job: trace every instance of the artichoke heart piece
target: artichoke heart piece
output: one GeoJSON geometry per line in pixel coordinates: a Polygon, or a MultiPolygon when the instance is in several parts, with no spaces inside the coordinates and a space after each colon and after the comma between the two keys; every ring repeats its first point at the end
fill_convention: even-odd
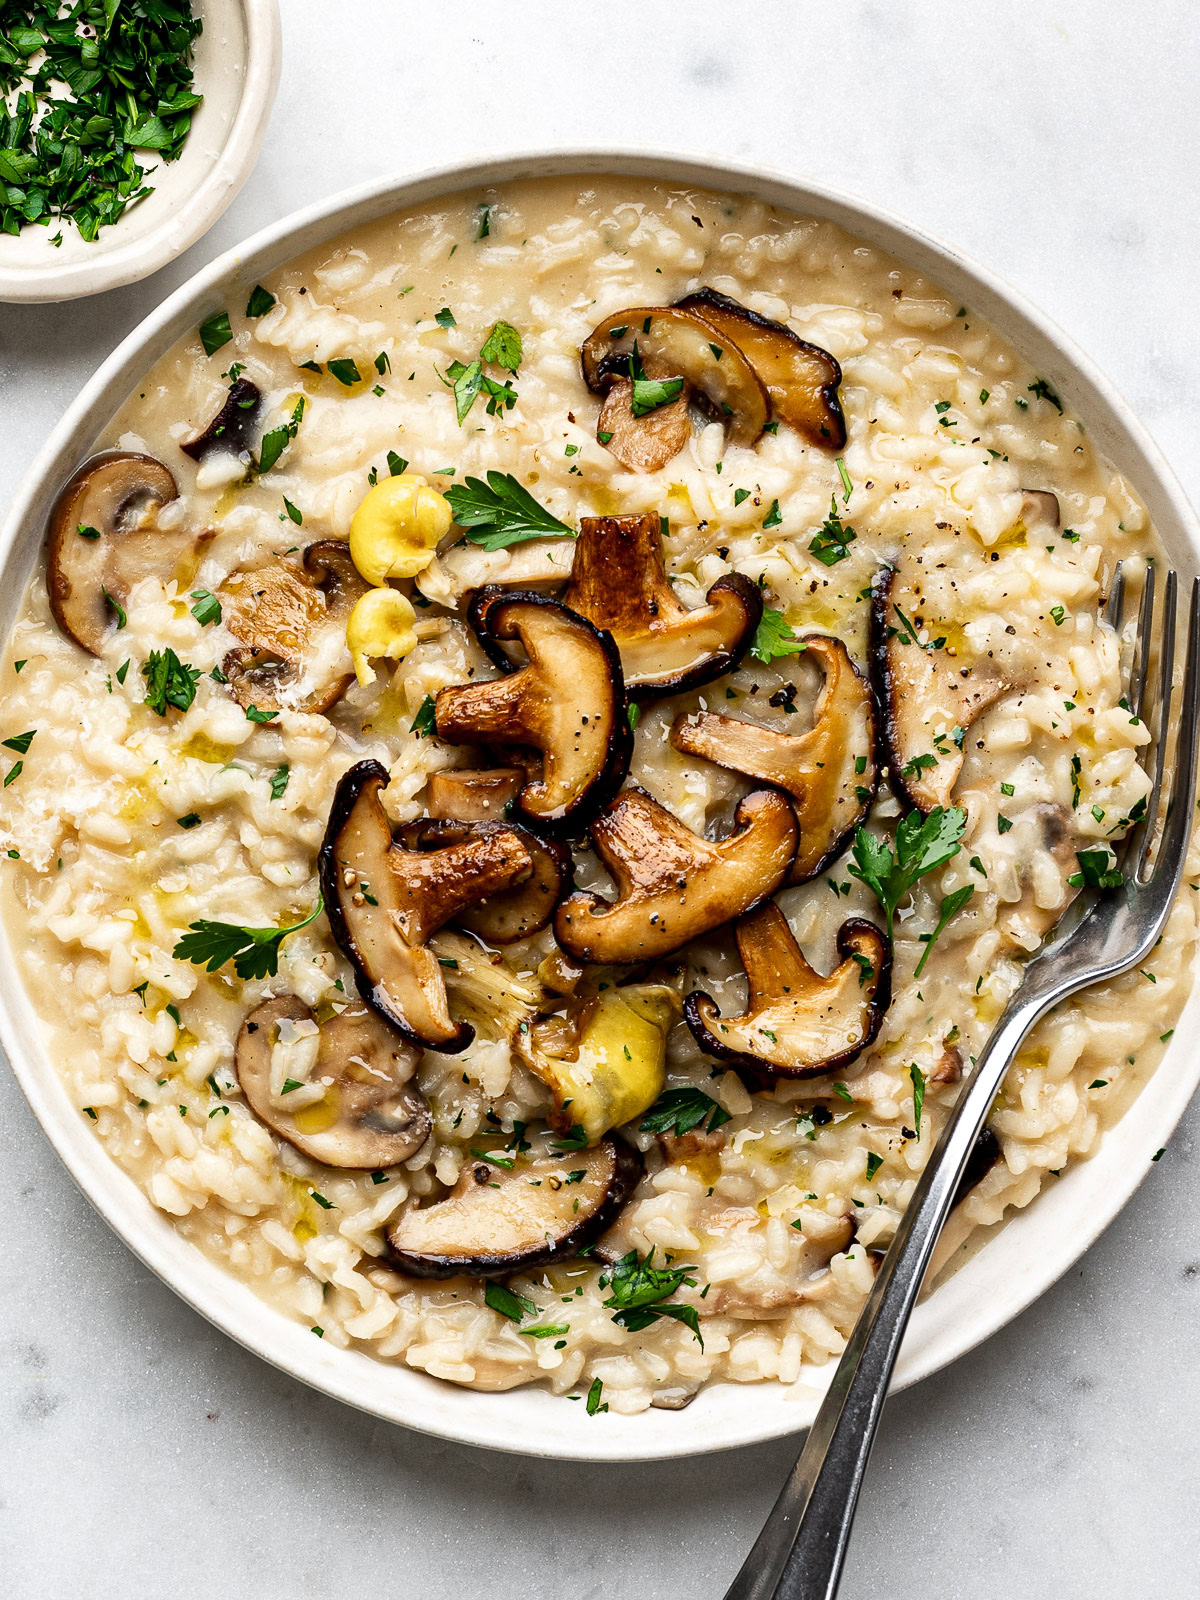
{"type": "Polygon", "coordinates": [[[590,1147],[607,1133],[641,1115],[656,1101],[665,1084],[667,1035],[682,1011],[678,992],[666,984],[640,984],[609,989],[578,1005],[565,1016],[556,1016],[535,1025],[519,1038],[518,1050],[524,1062],[551,1090],[555,1103],[550,1122],[562,1131],[580,1126],[590,1147]]]}

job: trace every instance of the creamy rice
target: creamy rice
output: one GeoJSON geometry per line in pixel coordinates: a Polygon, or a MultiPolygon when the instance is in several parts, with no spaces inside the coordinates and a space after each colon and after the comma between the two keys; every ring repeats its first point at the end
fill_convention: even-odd
{"type": "MultiPolygon", "coordinates": [[[[232,340],[209,359],[193,335],[160,360],[96,443],[146,452],[168,464],[181,489],[159,526],[214,530],[188,570],[138,583],[101,658],[88,657],[55,626],[42,570],[33,579],[3,664],[6,736],[37,731],[0,803],[6,918],[57,1069],[109,1152],[193,1244],[324,1339],[481,1389],[544,1381],[555,1393],[581,1395],[598,1379],[613,1411],[684,1402],[706,1380],[798,1382],[802,1365],[838,1354],[954,1096],[961,1063],[977,1053],[1043,931],[1066,903],[1075,862],[1052,849],[1038,819],[1061,807],[1081,844],[1104,842],[1150,789],[1139,759],[1149,733],[1122,706],[1121,642],[1097,617],[1118,559],[1133,581],[1161,548],[1136,490],[1095,449],[1083,423],[1037,392],[1037,374],[982,321],[914,272],[828,224],[781,214],[753,200],[612,179],[517,184],[391,217],[321,247],[269,279],[276,305],[254,320],[231,298],[232,340]],[[559,518],[653,511],[669,519],[667,569],[688,606],[729,570],[752,578],[798,631],[836,634],[864,661],[870,582],[885,561],[920,552],[928,611],[958,647],[1016,685],[970,729],[954,802],[968,813],[962,850],[918,886],[896,921],[892,1003],[875,1042],[845,1072],[754,1091],[675,1026],[669,1039],[669,1087],[701,1086],[730,1117],[717,1134],[665,1151],[633,1122],[621,1135],[646,1153],[646,1174],[606,1246],[692,1267],[675,1300],[697,1308],[703,1344],[675,1319],[631,1333],[614,1323],[595,1261],[519,1274],[510,1283],[562,1337],[533,1339],[485,1304],[482,1281],[417,1282],[387,1265],[383,1228],[411,1203],[443,1193],[481,1142],[499,1150],[523,1122],[536,1152],[546,1148],[547,1090],[516,1059],[473,970],[472,942],[453,930],[437,935],[453,1007],[480,1030],[463,1055],[424,1054],[414,1076],[433,1113],[433,1135],[412,1158],[383,1175],[320,1166],[280,1140],[248,1110],[233,1070],[234,1042],[246,1012],[273,993],[329,1009],[353,991],[353,975],[322,917],[283,943],[277,978],[242,982],[227,965],[211,976],[171,951],[196,918],[280,928],[305,916],[317,900],[316,858],[337,779],[356,761],[375,757],[392,775],[383,800],[395,823],[421,817],[429,772],[474,763],[472,753],[408,731],[427,694],[492,670],[454,609],[419,610],[426,638],[368,689],[355,684],[325,715],[290,712],[259,725],[208,675],[189,709],[158,718],[143,705],[145,657],[167,647],[207,675],[236,642],[224,625],[200,626],[189,596],[266,554],[345,535],[372,473],[387,475],[390,450],[440,488],[491,468],[515,475],[559,518]],[[579,379],[579,345],[601,317],[625,307],[668,303],[704,283],[830,350],[841,364],[848,439],[840,460],[783,426],[750,449],[727,447],[713,422],[659,473],[627,473],[595,439],[596,404],[579,379]],[[285,421],[305,394],[305,417],[277,467],[249,483],[228,455],[194,464],[178,447],[220,408],[234,361],[265,395],[264,429],[285,421]],[[524,336],[516,408],[490,417],[478,402],[460,429],[442,373],[454,358],[469,363],[497,318],[524,336]],[[808,550],[833,495],[857,535],[846,559],[826,568],[808,550]],[[971,883],[976,891],[913,977],[944,896],[971,883]],[[1028,489],[1058,496],[1061,529],[1022,521],[1028,489]],[[301,363],[352,359],[366,380],[348,386],[301,363]],[[927,1085],[922,1112],[914,1106],[914,1065],[927,1085]],[[286,763],[288,787],[273,799],[270,778],[286,763]]],[[[1151,965],[1059,1006],[1025,1046],[990,1119],[1003,1152],[952,1218],[943,1257],[955,1256],[1073,1163],[1088,1157],[1152,1071],[1190,988],[1197,858],[1151,965]]],[[[642,710],[630,776],[695,831],[723,834],[744,780],[672,748],[666,734],[679,710],[725,709],[725,689],[767,726],[807,725],[818,674],[789,655],[642,710]]],[[[840,857],[815,881],[777,897],[813,965],[829,971],[839,924],[880,910],[840,857]]],[[[729,1013],[744,1009],[746,982],[725,931],[689,949],[689,974],[729,1013]]],[[[544,931],[503,957],[522,994],[553,939],[544,931]]],[[[502,576],[512,554],[470,553],[464,583],[502,576]]],[[[890,831],[902,809],[881,787],[871,821],[890,831]]],[[[453,598],[442,562],[418,582],[433,598],[453,598]]],[[[604,887],[604,872],[585,857],[580,882],[604,887]]]]}

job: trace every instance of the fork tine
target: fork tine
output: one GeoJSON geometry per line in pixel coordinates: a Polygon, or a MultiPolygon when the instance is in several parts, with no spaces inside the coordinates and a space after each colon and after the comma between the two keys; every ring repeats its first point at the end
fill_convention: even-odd
{"type": "Polygon", "coordinates": [[[1153,622],[1156,581],[1156,568],[1151,564],[1147,566],[1137,622],[1136,657],[1132,664],[1128,699],[1134,715],[1142,718],[1151,649],[1151,631],[1153,622]]]}
{"type": "Polygon", "coordinates": [[[1123,563],[1119,561],[1114,570],[1113,577],[1103,615],[1104,619],[1113,630],[1119,632],[1123,618],[1125,590],[1123,563]]]}
{"type": "MultiPolygon", "coordinates": [[[[1170,713],[1173,690],[1177,595],[1177,574],[1171,569],[1166,578],[1161,636],[1158,649],[1157,719],[1145,714],[1145,721],[1155,740],[1154,767],[1151,791],[1146,801],[1145,820],[1136,848],[1134,875],[1142,879],[1158,816],[1167,747],[1171,724],[1170,713]]],[[[1144,636],[1138,648],[1149,659],[1149,638],[1144,636]]]]}
{"type": "Polygon", "coordinates": [[[1187,650],[1180,703],[1175,720],[1179,732],[1168,815],[1155,868],[1161,861],[1167,869],[1161,874],[1155,873],[1155,893],[1165,909],[1173,898],[1181,878],[1196,806],[1198,721],[1200,714],[1200,578],[1193,580],[1189,613],[1187,650]]]}

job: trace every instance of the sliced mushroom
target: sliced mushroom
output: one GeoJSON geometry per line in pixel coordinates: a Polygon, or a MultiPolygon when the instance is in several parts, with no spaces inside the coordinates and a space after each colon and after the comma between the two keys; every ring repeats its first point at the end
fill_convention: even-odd
{"type": "Polygon", "coordinates": [[[800,338],[787,326],[753,312],[735,300],[710,288],[702,288],[675,303],[679,308],[700,316],[724,339],[735,343],[767,390],[774,415],[796,429],[812,443],[840,451],[846,442],[845,423],[838,392],[842,376],[839,364],[829,352],[800,338]]]}
{"type": "Polygon", "coordinates": [[[175,479],[163,464],[151,456],[130,452],[112,452],[91,457],[71,476],[57,497],[48,522],[48,583],[50,604],[60,628],[90,654],[99,655],[116,626],[117,614],[137,580],[153,576],[165,582],[178,576],[182,557],[213,534],[198,535],[185,529],[164,532],[155,525],[155,512],[178,497],[175,479]]]}
{"type": "Polygon", "coordinates": [[[572,957],[589,962],[622,963],[661,959],[696,938],[740,916],[771,895],[784,882],[796,852],[798,829],[791,804],[777,791],[754,791],[739,802],[735,815],[735,832],[718,844],[692,832],[644,790],[631,786],[591,825],[590,832],[597,853],[616,881],[617,899],[611,902],[594,893],[574,893],[559,907],[554,923],[557,941],[572,957]]]}
{"type": "Polygon", "coordinates": [[[686,384],[676,399],[641,415],[634,414],[633,405],[634,388],[631,378],[618,376],[611,379],[597,419],[597,438],[626,470],[646,473],[660,470],[685,447],[692,435],[691,393],[686,384]]]}
{"type": "Polygon", "coordinates": [[[565,1157],[518,1163],[508,1171],[479,1160],[468,1165],[447,1197],[423,1208],[406,1210],[387,1232],[392,1259],[402,1271],[419,1278],[492,1277],[543,1266],[576,1255],[611,1225],[638,1183],[642,1172],[641,1156],[622,1141],[607,1139],[590,1151],[569,1151],[565,1157]]]}
{"type": "Polygon", "coordinates": [[[501,828],[483,837],[431,851],[409,851],[393,847],[391,828],[379,798],[389,775],[380,763],[368,759],[351,768],[338,783],[319,860],[320,883],[333,938],[354,967],[360,996],[409,1040],[451,1053],[463,1050],[475,1035],[472,1027],[450,1015],[443,970],[428,943],[433,933],[478,901],[522,882],[532,873],[532,858],[515,832],[501,828]]]}
{"type": "Polygon", "coordinates": [[[460,541],[438,556],[415,577],[415,586],[428,600],[454,609],[468,594],[487,586],[518,587],[524,589],[559,588],[570,576],[575,542],[573,536],[530,540],[511,547],[489,551],[467,540],[460,541]]]}
{"type": "Polygon", "coordinates": [[[413,1156],[427,1140],[433,1122],[424,1098],[409,1081],[422,1053],[401,1038],[367,1006],[354,1003],[318,1026],[309,1007],[293,995],[266,1000],[247,1016],[237,1039],[235,1071],[250,1108],[272,1130],[314,1160],[333,1167],[376,1169],[395,1165],[413,1156]]]}
{"type": "Polygon", "coordinates": [[[684,1016],[699,1046],[709,1054],[751,1070],[791,1078],[813,1077],[850,1065],[876,1036],[891,999],[891,946],[883,933],[871,922],[850,918],[838,929],[837,948],[842,962],[826,977],[809,965],[779,908],[770,903],[737,923],[736,936],[750,991],[746,1013],[723,1018],[709,995],[695,990],[685,1000],[684,1016]]]}
{"type": "MultiPolygon", "coordinates": [[[[786,1286],[781,1286],[773,1269],[768,1265],[732,1282],[716,1285],[697,1306],[701,1317],[726,1316],[747,1320],[767,1320],[784,1316],[797,1306],[825,1300],[834,1290],[835,1282],[830,1266],[833,1257],[848,1250],[854,1242],[855,1228],[851,1216],[843,1216],[830,1224],[823,1218],[820,1234],[804,1235],[799,1261],[786,1286]]],[[[755,1226],[761,1220],[752,1212],[755,1226]]]]}
{"type": "Polygon", "coordinates": [[[563,603],[612,635],[620,652],[626,688],[631,699],[639,700],[699,687],[733,669],[750,646],[762,614],[762,594],[752,581],[737,572],[719,578],[707,593],[705,605],[690,611],[678,602],[665,571],[659,517],[653,513],[636,516],[582,518],[569,585],[562,598],[563,603]]]}
{"type": "Polygon", "coordinates": [[[253,569],[239,569],[228,576],[218,591],[226,627],[244,646],[227,653],[222,664],[232,693],[243,707],[277,711],[285,709],[313,713],[327,711],[354,679],[346,644],[346,624],[356,601],[369,587],[356,571],[344,541],[327,540],[308,545],[300,562],[285,556],[253,569]]]}
{"type": "Polygon", "coordinates": [[[965,665],[956,653],[932,639],[922,644],[918,636],[926,624],[919,581],[907,582],[895,568],[883,568],[873,583],[871,621],[871,663],[882,726],[881,748],[887,763],[889,781],[899,800],[924,812],[948,805],[962,767],[965,734],[974,722],[1013,687],[986,663],[965,665]]]}
{"type": "MultiPolygon", "coordinates": [[[[611,314],[596,326],[583,345],[581,355],[584,380],[591,393],[606,395],[617,379],[631,380],[630,367],[635,350],[647,379],[681,378],[684,386],[678,401],[692,399],[726,427],[730,445],[752,446],[759,437],[771,414],[766,390],[736,344],[725,349],[714,344],[712,327],[698,316],[675,307],[637,307],[611,314]]],[[[655,435],[654,412],[639,420],[650,424],[648,432],[655,435]]]]}
{"type": "Polygon", "coordinates": [[[513,804],[514,814],[537,830],[559,833],[575,830],[616,792],[628,769],[632,746],[620,659],[612,637],[558,603],[531,592],[508,594],[495,589],[481,591],[472,604],[471,618],[479,636],[509,670],[506,676],[490,681],[442,689],[435,700],[436,732],[446,742],[531,747],[543,755],[542,774],[527,779],[513,804]],[[529,663],[514,672],[501,647],[505,640],[522,644],[529,663]]]}
{"type": "Polygon", "coordinates": [[[801,840],[788,882],[803,883],[822,873],[843,850],[870,807],[877,787],[873,703],[869,685],[853,664],[842,641],[821,635],[805,636],[805,659],[815,661],[824,673],[810,731],[798,736],[781,733],[754,723],[709,712],[677,717],[669,736],[676,749],[781,788],[795,799],[801,840]]]}
{"type": "Polygon", "coordinates": [[[262,402],[261,392],[250,379],[238,378],[233,382],[221,407],[201,432],[181,444],[182,451],[198,462],[212,452],[224,452],[247,459],[257,436],[257,424],[262,402]]]}
{"type": "Polygon", "coordinates": [[[515,800],[528,775],[522,769],[511,766],[484,770],[474,769],[448,769],[430,774],[427,785],[427,809],[431,817],[470,821],[496,821],[504,817],[507,808],[515,800]]]}
{"type": "Polygon", "coordinates": [[[502,833],[517,836],[533,863],[530,875],[520,885],[490,895],[460,912],[456,918],[457,923],[492,944],[508,944],[529,937],[548,925],[565,888],[571,885],[572,861],[569,850],[558,841],[542,839],[524,828],[497,822],[425,818],[401,826],[396,837],[406,850],[439,850],[502,833]]]}
{"type": "Polygon", "coordinates": [[[1060,527],[1060,503],[1054,492],[1043,490],[1023,490],[1020,513],[1020,520],[1026,528],[1042,525],[1054,529],[1060,527]]]}
{"type": "Polygon", "coordinates": [[[596,1144],[605,1133],[642,1115],[657,1099],[665,1083],[667,1035],[681,1008],[677,991],[664,983],[605,987],[604,991],[568,1007],[565,1013],[534,1024],[518,1039],[517,1048],[524,1064],[551,1089],[555,1101],[550,1123],[565,1132],[581,1126],[588,1145],[596,1144]]]}

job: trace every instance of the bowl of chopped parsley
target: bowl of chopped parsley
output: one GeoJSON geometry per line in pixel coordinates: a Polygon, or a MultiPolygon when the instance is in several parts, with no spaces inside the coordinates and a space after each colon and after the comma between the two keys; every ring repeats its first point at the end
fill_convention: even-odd
{"type": "Polygon", "coordinates": [[[277,0],[66,0],[0,0],[0,301],[29,303],[71,299],[132,283],[154,272],[192,244],[216,221],[249,175],[261,145],[279,79],[280,29],[277,0]]]}

